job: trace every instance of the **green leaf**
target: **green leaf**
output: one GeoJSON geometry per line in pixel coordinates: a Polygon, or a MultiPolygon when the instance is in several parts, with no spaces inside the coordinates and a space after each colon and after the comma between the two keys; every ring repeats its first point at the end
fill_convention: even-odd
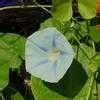
{"type": "Polygon", "coordinates": [[[97,55],[94,60],[96,61],[97,67],[99,67],[100,69],[100,53],[98,54],[97,55]]]}
{"type": "Polygon", "coordinates": [[[91,92],[90,99],[91,100],[97,100],[97,84],[96,80],[94,80],[91,92]]]}
{"type": "Polygon", "coordinates": [[[91,76],[87,81],[84,86],[80,92],[73,100],[89,100],[91,93],[94,79],[94,76],[91,76]]]}
{"type": "Polygon", "coordinates": [[[94,63],[97,68],[100,68],[100,53],[98,53],[92,58],[91,62],[95,62],[94,63]]]}
{"type": "Polygon", "coordinates": [[[80,29],[79,30],[81,35],[84,37],[88,34],[87,31],[87,25],[86,21],[79,22],[80,24],[80,29]]]}
{"type": "Polygon", "coordinates": [[[42,30],[49,27],[56,27],[60,32],[64,33],[69,30],[71,22],[69,20],[68,22],[64,24],[65,23],[61,23],[58,21],[56,21],[51,18],[48,19],[42,23],[41,24],[40,29],[38,30],[42,30]]]}
{"type": "Polygon", "coordinates": [[[80,47],[77,47],[76,52],[76,58],[79,62],[80,63],[81,63],[83,67],[89,76],[91,75],[91,72],[95,70],[95,66],[97,68],[95,65],[94,68],[92,68],[89,66],[91,59],[95,54],[95,53],[92,47],[85,45],[87,44],[82,43],[78,46],[80,47]]]}
{"type": "Polygon", "coordinates": [[[0,90],[1,90],[6,87],[7,83],[8,85],[9,75],[9,68],[18,68],[22,62],[21,57],[24,58],[24,52],[25,38],[22,37],[18,35],[14,34],[7,33],[7,34],[0,36],[0,90]]]}
{"type": "Polygon", "coordinates": [[[44,28],[53,27],[54,26],[53,23],[52,18],[50,18],[48,19],[42,23],[41,22],[40,30],[43,30],[44,28]]]}
{"type": "Polygon", "coordinates": [[[93,82],[93,77],[94,77],[91,72],[91,71],[88,66],[88,65],[90,61],[87,57],[88,56],[90,58],[94,56],[94,52],[93,52],[92,48],[84,44],[80,44],[81,50],[79,47],[78,51],[78,55],[77,56],[76,54],[76,58],[73,62],[69,69],[66,73],[65,75],[58,83],[54,84],[48,83],[41,80],[32,76],[32,91],[35,97],[35,100],[47,100],[51,99],[52,96],[52,100],[69,100],[71,99],[80,100],[80,98],[83,98],[83,100],[88,100],[89,96],[90,96],[93,82]],[[77,57],[78,56],[78,59],[77,57]],[[67,91],[69,92],[66,92],[67,91]]]}
{"type": "MultiPolygon", "coordinates": [[[[2,67],[6,67],[4,68],[0,68],[0,92],[2,90],[7,86],[9,77],[9,69],[5,69],[7,67],[5,66],[2,67]],[[3,70],[2,71],[2,69],[3,69],[3,70]]],[[[0,67],[1,67],[1,66],[0,65],[0,67]]]]}
{"type": "Polygon", "coordinates": [[[56,21],[62,22],[60,23],[66,22],[70,20],[72,16],[72,0],[54,0],[52,1],[53,3],[53,19],[56,21]]]}
{"type": "Polygon", "coordinates": [[[95,26],[90,26],[90,35],[92,39],[96,42],[100,42],[100,30],[95,28],[97,27],[95,26]]]}
{"type": "Polygon", "coordinates": [[[41,80],[32,76],[32,91],[35,97],[35,100],[51,100],[51,96],[52,98],[52,100],[72,100],[76,94],[77,95],[79,93],[86,81],[87,77],[86,73],[85,73],[84,69],[83,69],[81,64],[75,60],[74,60],[72,64],[69,69],[64,76],[59,82],[54,84],[55,83],[48,83],[41,80]],[[66,92],[67,91],[69,92],[66,92]]]}
{"type": "Polygon", "coordinates": [[[78,8],[80,13],[82,17],[86,19],[90,19],[96,16],[96,0],[78,0],[78,8]]]}
{"type": "Polygon", "coordinates": [[[65,37],[67,38],[67,40],[71,41],[69,40],[74,40],[73,36],[74,32],[72,31],[68,31],[65,33],[65,37]]]}
{"type": "Polygon", "coordinates": [[[98,90],[98,94],[96,95],[98,95],[98,99],[96,100],[100,100],[100,82],[98,82],[97,86],[98,90]]]}
{"type": "Polygon", "coordinates": [[[72,22],[68,21],[65,23],[60,23],[59,21],[53,20],[53,24],[55,28],[56,27],[62,34],[64,34],[71,29],[70,28],[71,23],[72,22]]]}
{"type": "Polygon", "coordinates": [[[11,100],[24,100],[23,96],[18,92],[13,95],[12,95],[11,99],[12,98],[11,100]]]}
{"type": "Polygon", "coordinates": [[[14,88],[9,85],[3,90],[3,92],[5,99],[6,100],[24,100],[24,98],[20,92],[14,88]]]}
{"type": "Polygon", "coordinates": [[[94,49],[84,44],[80,44],[80,48],[76,49],[77,53],[76,58],[79,62],[80,63],[81,63],[83,68],[87,74],[88,75],[88,79],[83,87],[80,91],[75,97],[73,100],[93,100],[91,99],[96,100],[92,98],[96,98],[93,93],[91,95],[91,91],[92,92],[96,91],[96,84],[94,84],[95,80],[94,82],[94,73],[96,70],[94,69],[97,69],[97,66],[93,66],[92,69],[89,65],[91,60],[90,60],[93,56],[94,58],[95,52],[92,50],[94,49]]]}
{"type": "Polygon", "coordinates": [[[59,94],[54,91],[51,90],[47,87],[45,85],[42,80],[39,79],[35,77],[32,77],[32,91],[34,95],[35,99],[36,100],[51,100],[52,97],[52,100],[67,100],[66,97],[63,96],[59,94]]]}
{"type": "Polygon", "coordinates": [[[9,67],[14,68],[18,67],[21,63],[21,58],[20,60],[21,57],[24,58],[24,50],[25,46],[24,48],[25,44],[25,38],[21,37],[21,36],[16,34],[12,34],[8,33],[8,34],[1,36],[0,37],[0,51],[3,52],[4,55],[3,56],[0,52],[1,55],[0,56],[1,61],[0,59],[0,63],[5,63],[3,62],[10,64],[9,65],[9,67]],[[6,59],[6,62],[5,61],[6,59]]]}
{"type": "MultiPolygon", "coordinates": [[[[1,49],[0,50],[0,90],[2,90],[5,86],[6,88],[7,83],[8,85],[9,73],[9,67],[7,66],[9,66],[8,62],[9,64],[8,59],[11,59],[9,54],[7,54],[7,52],[1,49]],[[5,59],[4,60],[4,58],[5,58],[5,59]]],[[[0,41],[0,43],[1,43],[1,42],[0,41]]],[[[1,46],[1,45],[0,44],[0,46],[1,46]]]]}

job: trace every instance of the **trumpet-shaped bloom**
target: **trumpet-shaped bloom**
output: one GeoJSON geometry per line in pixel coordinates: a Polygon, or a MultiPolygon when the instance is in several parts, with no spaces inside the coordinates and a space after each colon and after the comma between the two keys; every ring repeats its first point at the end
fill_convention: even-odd
{"type": "Polygon", "coordinates": [[[70,66],[73,60],[74,54],[73,50],[70,44],[62,34],[55,28],[51,27],[52,28],[47,28],[41,31],[38,31],[33,34],[30,36],[28,38],[26,42],[25,58],[26,62],[26,71],[33,75],[34,76],[39,78],[45,81],[50,82],[52,83],[57,82],[62,78],[70,66]]]}

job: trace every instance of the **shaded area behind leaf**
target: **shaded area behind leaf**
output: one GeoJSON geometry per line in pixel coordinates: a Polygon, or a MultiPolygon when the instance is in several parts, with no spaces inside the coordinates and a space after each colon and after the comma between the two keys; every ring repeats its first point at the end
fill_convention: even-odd
{"type": "Polygon", "coordinates": [[[44,82],[45,86],[54,91],[55,91],[61,95],[68,97],[73,97],[78,94],[84,85],[88,77],[87,76],[84,70],[85,69],[83,69],[81,64],[75,60],[74,60],[72,64],[67,72],[63,78],[57,83],[52,83],[44,82]]]}

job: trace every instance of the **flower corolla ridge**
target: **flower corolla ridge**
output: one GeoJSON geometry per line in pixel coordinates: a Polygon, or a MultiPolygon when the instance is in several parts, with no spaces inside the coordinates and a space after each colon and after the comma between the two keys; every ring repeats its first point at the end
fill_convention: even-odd
{"type": "Polygon", "coordinates": [[[27,39],[25,47],[25,57],[26,71],[30,73],[30,74],[43,80],[47,82],[54,83],[58,82],[64,75],[70,66],[73,60],[74,56],[74,52],[71,45],[66,39],[63,34],[59,32],[56,28],[52,27],[48,28],[38,31],[34,33],[30,36],[27,39]]]}

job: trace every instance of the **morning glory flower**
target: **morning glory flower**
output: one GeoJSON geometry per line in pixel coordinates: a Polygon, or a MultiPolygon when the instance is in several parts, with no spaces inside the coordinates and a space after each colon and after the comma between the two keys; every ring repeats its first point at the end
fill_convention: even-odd
{"type": "Polygon", "coordinates": [[[71,46],[71,45],[66,39],[63,35],[63,34],[59,32],[56,28],[50,27],[52,28],[47,28],[40,31],[38,31],[33,34],[27,38],[25,50],[25,55],[26,67],[26,71],[33,75],[34,76],[39,78],[45,81],[53,83],[58,82],[64,75],[70,66],[73,60],[74,54],[74,52],[71,46]]]}

